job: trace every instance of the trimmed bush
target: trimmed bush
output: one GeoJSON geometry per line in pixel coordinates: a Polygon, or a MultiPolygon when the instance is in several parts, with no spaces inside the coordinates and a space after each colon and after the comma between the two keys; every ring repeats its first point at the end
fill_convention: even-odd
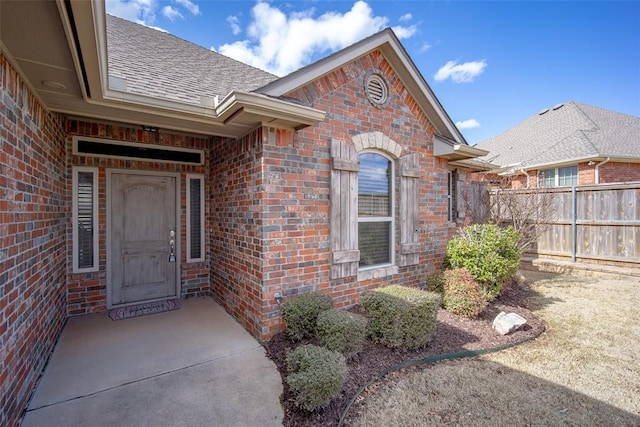
{"type": "Polygon", "coordinates": [[[518,247],[519,235],[511,226],[502,229],[493,224],[475,224],[461,229],[457,236],[448,241],[445,256],[445,266],[452,269],[464,268],[470,272],[473,277],[480,285],[488,301],[492,300],[499,295],[506,280],[514,275],[520,263],[520,251],[518,247]]]}
{"type": "Polygon", "coordinates": [[[288,338],[294,341],[298,341],[307,338],[312,338],[316,335],[317,319],[319,314],[324,311],[333,308],[333,303],[331,297],[327,294],[318,291],[314,291],[299,295],[281,304],[281,311],[286,328],[285,330],[288,338]]]}
{"type": "Polygon", "coordinates": [[[443,296],[444,294],[444,273],[437,271],[428,275],[426,281],[426,291],[434,292],[443,296]]]}
{"type": "Polygon", "coordinates": [[[436,317],[440,304],[441,296],[435,293],[397,285],[393,285],[363,293],[361,297],[361,303],[369,315],[368,330],[373,340],[379,342],[388,347],[399,349],[409,349],[416,348],[426,345],[432,337],[436,324],[436,317]]]}
{"type": "Polygon", "coordinates": [[[483,311],[487,304],[482,290],[478,284],[467,270],[462,269],[446,270],[443,275],[444,279],[444,294],[443,298],[444,308],[451,313],[464,317],[471,318],[475,318],[483,311]]]}
{"type": "Polygon", "coordinates": [[[362,350],[366,335],[367,318],[358,314],[336,309],[331,309],[322,312],[318,317],[317,326],[318,331],[317,336],[321,343],[328,349],[342,353],[345,357],[350,358],[362,350]]]}
{"type": "Polygon", "coordinates": [[[286,380],[293,393],[295,404],[307,410],[312,411],[326,405],[340,394],[347,372],[346,362],[344,356],[338,352],[310,344],[299,346],[287,355],[287,365],[288,375],[286,380]]]}

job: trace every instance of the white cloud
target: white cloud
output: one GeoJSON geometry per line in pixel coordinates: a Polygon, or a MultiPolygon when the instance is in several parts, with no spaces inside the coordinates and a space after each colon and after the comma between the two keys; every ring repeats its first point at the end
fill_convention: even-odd
{"type": "MultiPolygon", "coordinates": [[[[287,15],[278,8],[266,2],[258,1],[251,11],[252,21],[247,30],[248,39],[222,45],[216,50],[225,55],[279,75],[284,75],[309,63],[316,55],[341,49],[388,26],[388,18],[374,15],[372,9],[366,2],[360,0],[355,2],[350,10],[344,13],[328,12],[314,19],[314,8],[287,15]]],[[[415,26],[406,27],[398,26],[393,29],[400,38],[412,37],[416,30],[415,26]]]]}
{"type": "Polygon", "coordinates": [[[166,29],[156,26],[149,25],[145,25],[148,27],[155,30],[165,33],[169,33],[166,29]]]}
{"type": "Polygon", "coordinates": [[[427,42],[423,42],[423,43],[419,50],[419,53],[423,53],[431,49],[432,45],[427,42]]]}
{"type": "Polygon", "coordinates": [[[462,121],[458,121],[455,123],[458,129],[470,129],[480,127],[480,123],[475,119],[470,119],[462,121]]]}
{"type": "Polygon", "coordinates": [[[105,5],[107,13],[135,22],[145,25],[151,25],[155,20],[155,12],[158,6],[156,0],[107,0],[105,5]]]}
{"type": "Polygon", "coordinates": [[[241,33],[241,28],[239,24],[239,20],[238,17],[234,16],[227,16],[227,21],[230,25],[232,32],[233,35],[237,35],[241,33]]]}
{"type": "Polygon", "coordinates": [[[148,27],[159,31],[167,33],[168,31],[160,27],[152,25],[155,21],[156,17],[155,13],[158,7],[157,0],[106,0],[106,11],[107,13],[148,27]]]}
{"type": "Polygon", "coordinates": [[[176,3],[182,6],[188,10],[191,14],[196,15],[200,15],[200,10],[198,5],[189,0],[174,0],[175,2],[176,3]]]}
{"type": "Polygon", "coordinates": [[[414,25],[412,25],[407,27],[399,26],[392,27],[392,28],[394,32],[398,37],[398,38],[403,39],[409,38],[415,34],[418,28],[414,25]]]}
{"type": "Polygon", "coordinates": [[[413,17],[411,13],[407,13],[403,15],[399,18],[399,21],[404,22],[411,20],[413,17]]]}
{"type": "Polygon", "coordinates": [[[167,4],[162,10],[163,15],[170,20],[173,21],[177,18],[184,18],[184,17],[179,11],[168,5],[167,4]]]}
{"type": "Polygon", "coordinates": [[[461,83],[472,82],[477,76],[483,72],[487,65],[486,60],[469,62],[459,64],[454,61],[449,61],[442,67],[438,70],[434,77],[436,81],[442,81],[451,78],[452,81],[456,83],[461,83]]]}

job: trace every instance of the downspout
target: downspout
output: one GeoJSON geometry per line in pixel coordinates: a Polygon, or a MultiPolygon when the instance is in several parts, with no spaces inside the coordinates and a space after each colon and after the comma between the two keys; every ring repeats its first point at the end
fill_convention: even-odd
{"type": "Polygon", "coordinates": [[[599,167],[605,164],[610,161],[610,157],[607,157],[605,160],[599,163],[595,166],[595,184],[600,184],[600,180],[599,167]]]}

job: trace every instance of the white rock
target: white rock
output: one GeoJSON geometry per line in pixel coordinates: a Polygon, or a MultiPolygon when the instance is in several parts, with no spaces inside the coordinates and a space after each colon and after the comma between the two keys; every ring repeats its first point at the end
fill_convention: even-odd
{"type": "Polygon", "coordinates": [[[516,330],[527,323],[527,320],[515,313],[510,313],[500,312],[496,317],[493,322],[492,328],[499,334],[502,335],[506,335],[516,330]]]}

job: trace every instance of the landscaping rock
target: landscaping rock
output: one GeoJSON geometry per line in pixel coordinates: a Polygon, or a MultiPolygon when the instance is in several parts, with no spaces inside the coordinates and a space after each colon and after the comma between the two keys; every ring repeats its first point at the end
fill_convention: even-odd
{"type": "Polygon", "coordinates": [[[500,312],[496,317],[493,322],[492,327],[498,334],[502,335],[506,335],[516,330],[527,323],[526,319],[515,313],[510,313],[500,312]]]}

